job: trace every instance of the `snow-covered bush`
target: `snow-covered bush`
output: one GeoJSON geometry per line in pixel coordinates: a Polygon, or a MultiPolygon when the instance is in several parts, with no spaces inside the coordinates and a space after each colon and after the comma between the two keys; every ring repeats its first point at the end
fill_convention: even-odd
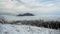
{"type": "Polygon", "coordinates": [[[28,20],[30,21],[26,20],[22,20],[24,21],[13,21],[12,24],[15,24],[20,23],[24,25],[30,25],[40,27],[42,27],[54,29],[59,29],[60,27],[60,22],[58,21],[50,21],[38,20],[28,20]]]}
{"type": "Polygon", "coordinates": [[[25,20],[21,21],[14,21],[9,24],[18,24],[29,25],[40,27],[42,27],[54,29],[59,29],[60,27],[60,22],[58,21],[50,21],[38,20],[25,20]]]}
{"type": "Polygon", "coordinates": [[[0,22],[1,24],[8,23],[4,20],[6,19],[2,16],[0,16],[0,22]]]}

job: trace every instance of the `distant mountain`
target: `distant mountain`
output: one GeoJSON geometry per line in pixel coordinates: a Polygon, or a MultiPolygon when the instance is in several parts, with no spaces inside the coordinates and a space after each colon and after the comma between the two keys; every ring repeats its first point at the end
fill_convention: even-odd
{"type": "Polygon", "coordinates": [[[34,14],[30,13],[26,13],[17,15],[18,16],[34,16],[34,14]]]}

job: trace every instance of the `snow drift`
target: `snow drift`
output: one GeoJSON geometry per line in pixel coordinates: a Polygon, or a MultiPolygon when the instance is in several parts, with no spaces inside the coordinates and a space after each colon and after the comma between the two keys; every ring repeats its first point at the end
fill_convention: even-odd
{"type": "Polygon", "coordinates": [[[5,24],[0,24],[0,34],[60,34],[60,31],[58,30],[49,29],[41,27],[40,28],[38,27],[25,25],[17,25],[5,24]]]}

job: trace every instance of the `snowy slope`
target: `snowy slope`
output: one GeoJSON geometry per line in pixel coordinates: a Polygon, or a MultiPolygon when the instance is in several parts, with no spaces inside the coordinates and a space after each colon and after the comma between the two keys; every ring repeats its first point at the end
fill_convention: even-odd
{"type": "Polygon", "coordinates": [[[0,24],[0,34],[60,34],[60,31],[58,30],[49,29],[40,27],[41,28],[33,26],[21,25],[17,25],[5,24],[0,24]]]}

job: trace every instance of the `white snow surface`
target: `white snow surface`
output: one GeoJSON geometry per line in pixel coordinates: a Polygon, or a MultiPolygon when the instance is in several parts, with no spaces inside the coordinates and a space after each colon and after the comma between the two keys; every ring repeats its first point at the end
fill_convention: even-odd
{"type": "Polygon", "coordinates": [[[60,30],[49,29],[47,28],[39,27],[26,25],[18,25],[6,24],[0,24],[0,34],[60,34],[60,30]]]}

